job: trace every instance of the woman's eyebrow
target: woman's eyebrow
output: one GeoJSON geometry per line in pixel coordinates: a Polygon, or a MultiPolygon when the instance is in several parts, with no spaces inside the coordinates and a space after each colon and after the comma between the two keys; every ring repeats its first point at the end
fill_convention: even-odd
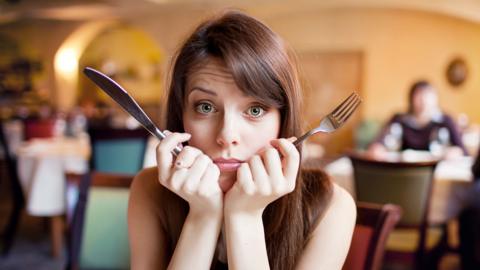
{"type": "Polygon", "coordinates": [[[191,87],[190,93],[188,94],[190,94],[194,91],[196,90],[201,91],[207,94],[214,95],[212,96],[217,96],[217,92],[216,94],[214,91],[200,87],[196,86],[192,88],[191,87]]]}

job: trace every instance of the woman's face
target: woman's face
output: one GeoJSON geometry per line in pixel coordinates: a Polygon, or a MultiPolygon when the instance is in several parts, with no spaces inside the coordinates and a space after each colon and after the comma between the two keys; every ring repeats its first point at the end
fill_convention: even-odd
{"type": "Polygon", "coordinates": [[[209,60],[206,64],[188,75],[186,86],[186,97],[183,118],[185,132],[192,134],[189,145],[198,148],[211,158],[221,171],[219,183],[223,192],[227,192],[232,186],[236,178],[236,170],[242,162],[246,162],[255,154],[270,144],[271,140],[277,138],[280,130],[280,113],[278,109],[270,108],[254,98],[245,94],[237,87],[232,76],[219,60],[209,60]]]}
{"type": "Polygon", "coordinates": [[[436,93],[434,89],[427,87],[415,93],[413,97],[413,113],[418,116],[425,117],[431,117],[438,109],[438,98],[436,93]]]}

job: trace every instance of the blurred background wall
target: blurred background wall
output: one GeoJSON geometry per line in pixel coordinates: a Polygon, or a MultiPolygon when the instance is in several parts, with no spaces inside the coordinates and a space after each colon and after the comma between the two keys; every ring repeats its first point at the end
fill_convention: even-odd
{"type": "MultiPolygon", "coordinates": [[[[0,18],[0,36],[18,44],[23,54],[41,63],[42,68],[36,75],[32,91],[64,110],[80,104],[85,97],[105,99],[100,93],[84,94],[95,88],[83,79],[80,72],[83,65],[90,65],[110,72],[142,102],[153,106],[161,103],[168,68],[176,48],[198,22],[226,8],[238,8],[262,20],[287,40],[298,54],[306,85],[305,96],[314,98],[308,100],[305,123],[311,125],[351,91],[356,90],[365,99],[361,109],[345,130],[346,145],[353,145],[352,128],[364,120],[385,121],[392,113],[406,109],[408,87],[417,79],[428,79],[439,89],[441,106],[455,117],[462,115],[475,123],[480,122],[480,111],[475,101],[480,99],[480,51],[480,3],[473,1],[361,1],[292,1],[192,1],[66,1],[1,1],[3,12],[0,18]],[[62,47],[77,35],[76,52],[66,59],[74,59],[73,77],[62,77],[55,68],[55,59],[62,47]],[[448,65],[456,58],[463,59],[468,69],[466,80],[457,87],[448,83],[446,75],[448,65]]],[[[316,138],[322,144],[322,138],[316,138]]]]}

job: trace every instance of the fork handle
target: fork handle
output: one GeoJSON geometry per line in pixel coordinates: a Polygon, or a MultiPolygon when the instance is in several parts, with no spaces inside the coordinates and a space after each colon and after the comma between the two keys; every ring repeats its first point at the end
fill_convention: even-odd
{"type": "Polygon", "coordinates": [[[314,131],[310,130],[293,142],[293,144],[297,147],[306,139],[310,136],[311,136],[313,132],[314,131]]]}

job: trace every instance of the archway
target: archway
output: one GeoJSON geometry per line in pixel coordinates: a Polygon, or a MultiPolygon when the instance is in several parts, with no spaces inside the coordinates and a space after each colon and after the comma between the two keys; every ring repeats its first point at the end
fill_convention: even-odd
{"type": "Polygon", "coordinates": [[[164,59],[164,53],[146,33],[130,25],[117,21],[103,21],[84,24],[71,34],[60,47],[55,56],[54,63],[55,81],[56,85],[59,109],[67,111],[82,101],[87,100],[107,102],[112,102],[101,91],[83,76],[82,69],[87,66],[98,69],[112,77],[127,89],[132,89],[131,93],[140,103],[149,104],[158,104],[161,98],[163,77],[162,66],[164,59]]]}

